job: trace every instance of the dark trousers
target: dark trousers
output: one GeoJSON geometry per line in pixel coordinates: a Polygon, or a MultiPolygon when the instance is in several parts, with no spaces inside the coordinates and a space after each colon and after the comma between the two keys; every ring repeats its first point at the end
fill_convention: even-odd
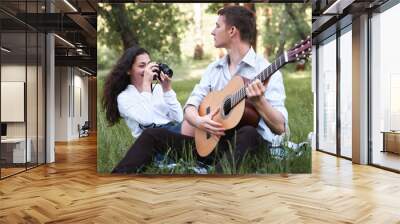
{"type": "MultiPolygon", "coordinates": [[[[163,128],[151,128],[143,131],[142,133],[129,150],[125,156],[113,170],[112,173],[135,173],[140,171],[145,166],[151,163],[153,158],[156,153],[164,153],[170,150],[178,150],[177,153],[179,155],[185,147],[190,147],[195,150],[194,138],[187,136],[175,133],[163,128]]],[[[268,143],[260,136],[254,127],[250,126],[243,126],[243,127],[226,132],[226,135],[221,138],[218,145],[218,150],[214,150],[208,157],[201,157],[195,152],[198,160],[208,164],[216,164],[217,173],[220,168],[219,159],[224,153],[228,153],[227,157],[230,163],[239,166],[245,154],[254,152],[259,149],[264,149],[268,143]]]]}

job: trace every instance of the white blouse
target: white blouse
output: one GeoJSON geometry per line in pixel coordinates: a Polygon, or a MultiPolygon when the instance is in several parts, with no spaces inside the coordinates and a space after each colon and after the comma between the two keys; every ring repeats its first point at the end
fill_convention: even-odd
{"type": "Polygon", "coordinates": [[[119,94],[117,98],[119,112],[122,118],[123,118],[130,129],[133,137],[137,137],[141,134],[143,130],[139,125],[146,126],[154,124],[157,125],[162,125],[173,121],[182,122],[183,116],[182,108],[176,97],[176,93],[172,90],[165,92],[163,92],[161,85],[155,85],[152,93],[148,92],[139,92],[134,85],[128,85],[126,89],[119,94]]]}

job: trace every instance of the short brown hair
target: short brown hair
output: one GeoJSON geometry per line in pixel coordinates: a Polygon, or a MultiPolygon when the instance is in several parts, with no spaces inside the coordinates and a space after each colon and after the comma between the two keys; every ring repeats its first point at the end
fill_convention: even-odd
{"type": "Polygon", "coordinates": [[[256,31],[255,15],[252,11],[244,7],[240,6],[228,6],[218,10],[217,14],[221,16],[225,16],[225,23],[231,26],[235,26],[238,29],[240,34],[241,40],[249,43],[250,44],[254,43],[256,31]]]}

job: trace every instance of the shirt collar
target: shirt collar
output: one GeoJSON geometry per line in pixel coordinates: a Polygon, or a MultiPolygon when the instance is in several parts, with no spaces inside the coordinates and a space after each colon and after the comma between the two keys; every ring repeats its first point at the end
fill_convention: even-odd
{"type": "Polygon", "coordinates": [[[242,62],[244,62],[254,68],[256,67],[256,54],[253,48],[251,46],[249,50],[242,60],[242,62]]]}
{"type": "Polygon", "coordinates": [[[136,91],[138,91],[134,85],[132,84],[127,84],[129,85],[125,88],[130,89],[136,91]]]}
{"type": "MultiPolygon", "coordinates": [[[[251,46],[248,51],[241,61],[242,62],[243,62],[254,68],[255,68],[256,64],[256,54],[253,48],[251,46]]],[[[223,65],[228,64],[228,55],[226,55],[218,61],[217,66],[225,66],[223,65]]]]}

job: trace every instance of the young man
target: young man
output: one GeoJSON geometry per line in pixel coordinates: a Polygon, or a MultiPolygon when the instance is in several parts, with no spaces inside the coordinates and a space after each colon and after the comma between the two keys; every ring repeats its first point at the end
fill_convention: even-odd
{"type": "MultiPolygon", "coordinates": [[[[213,134],[222,135],[224,130],[220,128],[220,124],[211,120],[209,116],[200,117],[198,113],[198,106],[206,95],[211,91],[222,90],[234,75],[239,74],[245,78],[252,79],[269,65],[263,57],[256,54],[250,44],[255,37],[255,19],[253,13],[243,7],[237,6],[230,6],[217,11],[219,16],[215,29],[211,32],[214,37],[214,44],[216,48],[225,48],[228,53],[225,57],[209,65],[200,82],[193,91],[184,108],[185,118],[191,125],[205,130],[213,134]]],[[[266,89],[258,79],[250,84],[246,90],[246,95],[263,118],[259,124],[258,132],[266,141],[273,142],[276,135],[273,133],[282,134],[285,130],[285,125],[287,122],[287,112],[284,106],[285,94],[282,77],[279,72],[272,76],[266,89]]],[[[185,129],[184,134],[192,135],[191,130],[185,129]]]]}
{"type": "MultiPolygon", "coordinates": [[[[235,143],[233,155],[227,156],[231,163],[239,167],[244,155],[248,152],[252,152],[258,149],[265,150],[272,143],[279,142],[280,136],[285,132],[288,119],[287,111],[284,105],[285,94],[282,76],[279,72],[271,77],[266,88],[258,79],[250,83],[246,89],[246,96],[261,116],[258,127],[246,126],[226,132],[219,123],[212,120],[211,115],[199,116],[198,107],[206,95],[211,91],[222,90],[234,75],[239,75],[251,80],[268,66],[268,62],[262,57],[256,54],[250,44],[255,37],[256,30],[254,13],[241,6],[229,6],[218,11],[219,16],[212,34],[214,38],[214,44],[216,48],[226,48],[228,55],[210,64],[206,70],[199,84],[197,84],[188,99],[184,108],[185,118],[182,128],[182,135],[173,133],[160,129],[149,129],[145,130],[113,172],[135,172],[143,166],[151,162],[152,156],[158,151],[164,151],[168,149],[181,150],[186,142],[193,143],[194,128],[199,128],[216,135],[222,136],[218,145],[218,152],[223,153],[229,153],[229,143],[235,143]]],[[[217,157],[217,172],[221,169],[218,159],[222,154],[214,155],[215,151],[206,158],[198,158],[208,162],[217,157]]]]}

